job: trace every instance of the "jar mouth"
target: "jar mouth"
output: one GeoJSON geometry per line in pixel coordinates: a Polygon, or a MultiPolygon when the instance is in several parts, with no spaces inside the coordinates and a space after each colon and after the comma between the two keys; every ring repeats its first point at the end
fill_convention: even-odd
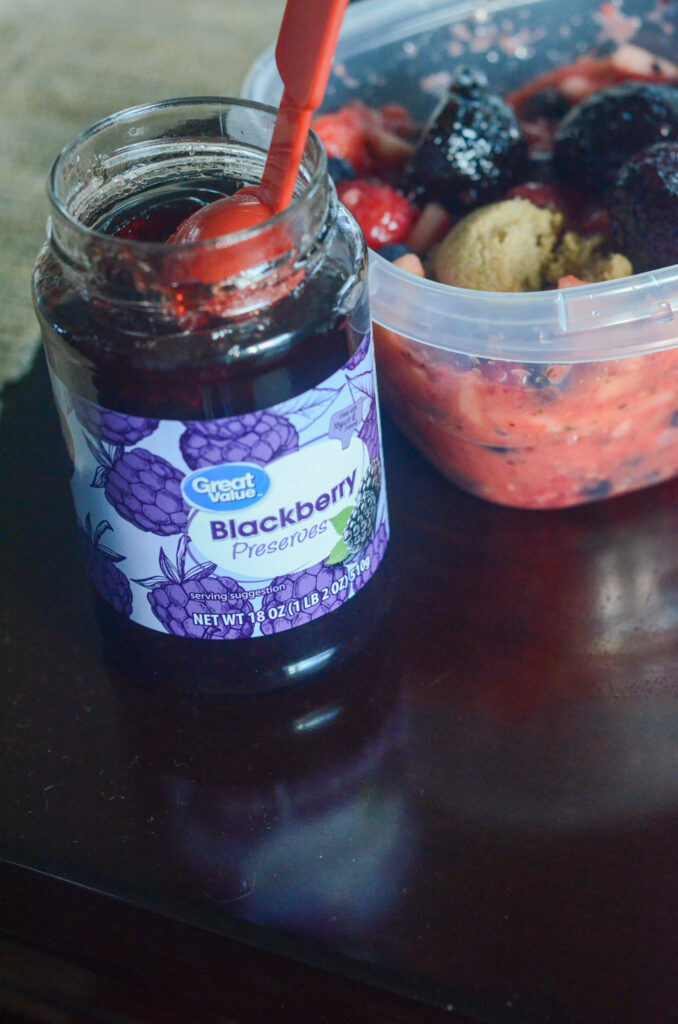
{"type": "MultiPolygon", "coordinates": [[[[155,256],[170,249],[183,255],[238,246],[295,219],[301,207],[325,206],[321,199],[327,188],[327,158],[323,147],[313,130],[309,132],[301,168],[293,196],[288,206],[259,225],[211,238],[196,241],[172,243],[118,237],[90,224],[73,210],[74,201],[82,203],[84,190],[88,189],[87,201],[94,202],[98,179],[105,179],[119,162],[128,164],[136,156],[150,156],[155,162],[162,158],[161,148],[167,150],[174,144],[188,141],[191,137],[170,129],[165,136],[139,138],[143,131],[136,123],[164,115],[178,115],[184,110],[220,112],[219,117],[231,111],[246,113],[261,121],[264,135],[270,135],[277,112],[275,107],[245,99],[217,96],[173,98],[132,107],[108,116],[93,124],[62,149],[51,166],[47,184],[47,193],[52,213],[52,231],[57,220],[71,234],[79,236],[78,246],[86,246],[90,243],[131,254],[155,256]],[[103,143],[111,136],[125,143],[104,159],[96,153],[98,139],[103,143]],[[83,166],[83,150],[90,157],[90,164],[83,166]],[[69,196],[67,184],[76,186],[69,196]],[[262,125],[270,123],[270,132],[262,125]],[[80,174],[74,173],[74,168],[80,169],[80,174]]],[[[260,157],[251,160],[250,171],[259,163],[262,172],[268,146],[249,144],[243,138],[235,148],[260,157]]],[[[202,142],[208,142],[215,163],[219,152],[225,157],[230,143],[226,136],[210,133],[202,142]]],[[[200,142],[193,146],[196,156],[200,155],[200,142]]],[[[261,175],[247,184],[257,185],[261,175]]],[[[188,119],[187,128],[195,121],[188,119]]]]}

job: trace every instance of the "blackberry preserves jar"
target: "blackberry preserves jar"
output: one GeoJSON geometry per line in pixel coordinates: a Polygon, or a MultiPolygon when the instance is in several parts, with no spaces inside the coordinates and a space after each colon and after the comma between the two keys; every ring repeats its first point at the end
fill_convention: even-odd
{"type": "Polygon", "coordinates": [[[48,188],[51,210],[47,240],[34,273],[34,298],[60,418],[70,457],[72,492],[108,654],[140,678],[199,692],[256,692],[296,683],[314,671],[354,652],[379,619],[385,604],[383,575],[371,582],[387,547],[388,523],[379,417],[367,294],[365,245],[357,225],[337,200],[320,143],[310,135],[291,205],[263,224],[219,238],[176,244],[171,237],[186,218],[209,202],[260,180],[276,111],[254,103],[209,98],[174,100],[123,111],[93,126],[62,151],[52,168],[48,188]]]}

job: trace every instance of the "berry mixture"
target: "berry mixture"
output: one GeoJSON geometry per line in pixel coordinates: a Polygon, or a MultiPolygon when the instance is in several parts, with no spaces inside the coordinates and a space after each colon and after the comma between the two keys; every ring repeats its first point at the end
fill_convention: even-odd
{"type": "MultiPolygon", "coordinates": [[[[678,66],[629,43],[604,56],[588,56],[536,78],[505,96],[497,95],[482,72],[460,67],[426,124],[416,124],[404,109],[391,106],[373,110],[357,102],[316,119],[314,127],[325,144],[340,198],[355,214],[372,249],[404,270],[452,286],[494,292],[540,291],[586,285],[668,267],[678,262],[678,66]]],[[[627,359],[570,365],[510,362],[437,349],[374,324],[382,392],[386,405],[407,435],[446,476],[484,498],[521,507],[546,508],[577,504],[651,484],[678,474],[678,357],[674,348],[627,359]]]]}
{"type": "MultiPolygon", "coordinates": [[[[630,203],[613,200],[616,183],[628,177],[640,154],[656,159],[649,151],[662,142],[674,153],[678,143],[678,69],[629,44],[609,58],[583,58],[502,98],[493,90],[483,72],[461,67],[425,125],[417,125],[403,109],[392,105],[375,111],[356,101],[313,122],[329,154],[329,167],[340,197],[359,222],[370,247],[404,268],[448,284],[491,291],[539,290],[628,276],[637,270],[673,264],[676,250],[662,240],[648,242],[643,231],[625,231],[617,225],[630,203]],[[530,209],[514,204],[520,198],[549,213],[525,228],[530,209]],[[552,238],[536,257],[530,250],[535,238],[542,240],[545,228],[552,238]],[[455,258],[437,258],[440,242],[455,258]],[[528,262],[529,273],[517,275],[513,270],[528,262]]],[[[654,183],[645,198],[646,218],[676,201],[665,176],[654,183]]],[[[671,162],[665,152],[660,156],[665,167],[671,162]]]]}

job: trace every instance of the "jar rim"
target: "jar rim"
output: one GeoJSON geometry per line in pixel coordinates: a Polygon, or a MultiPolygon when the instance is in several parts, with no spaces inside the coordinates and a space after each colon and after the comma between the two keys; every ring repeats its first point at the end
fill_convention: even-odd
{"type": "MultiPolygon", "coordinates": [[[[143,241],[115,236],[88,225],[73,214],[60,194],[57,183],[59,173],[82,145],[102,132],[132,118],[159,110],[192,106],[214,105],[258,111],[273,118],[277,115],[277,107],[237,97],[219,96],[190,96],[165,99],[128,107],[102,118],[85,129],[63,147],[52,163],[47,181],[47,196],[53,211],[65,220],[71,228],[81,233],[86,240],[105,242],[107,246],[119,246],[138,253],[158,253],[167,247],[167,241],[143,241]]],[[[265,229],[273,228],[291,218],[302,202],[308,202],[327,176],[327,156],[319,139],[311,127],[303,156],[310,152],[313,157],[310,173],[302,192],[293,196],[288,206],[259,225],[207,239],[185,242],[172,243],[172,247],[183,254],[208,251],[230,245],[236,245],[255,237],[265,229]]]]}

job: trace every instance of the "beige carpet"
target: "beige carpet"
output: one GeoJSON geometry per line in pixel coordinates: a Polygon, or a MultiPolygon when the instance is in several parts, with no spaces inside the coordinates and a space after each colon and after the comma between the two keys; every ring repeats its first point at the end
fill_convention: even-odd
{"type": "Polygon", "coordinates": [[[47,211],[45,181],[51,162],[61,147],[88,125],[114,111],[143,102],[184,95],[237,95],[246,70],[259,52],[275,40],[285,3],[279,0],[110,0],[0,0],[0,285],[2,289],[2,313],[0,317],[0,386],[21,376],[30,366],[39,339],[30,297],[30,278],[36,255],[44,240],[47,211]]]}

